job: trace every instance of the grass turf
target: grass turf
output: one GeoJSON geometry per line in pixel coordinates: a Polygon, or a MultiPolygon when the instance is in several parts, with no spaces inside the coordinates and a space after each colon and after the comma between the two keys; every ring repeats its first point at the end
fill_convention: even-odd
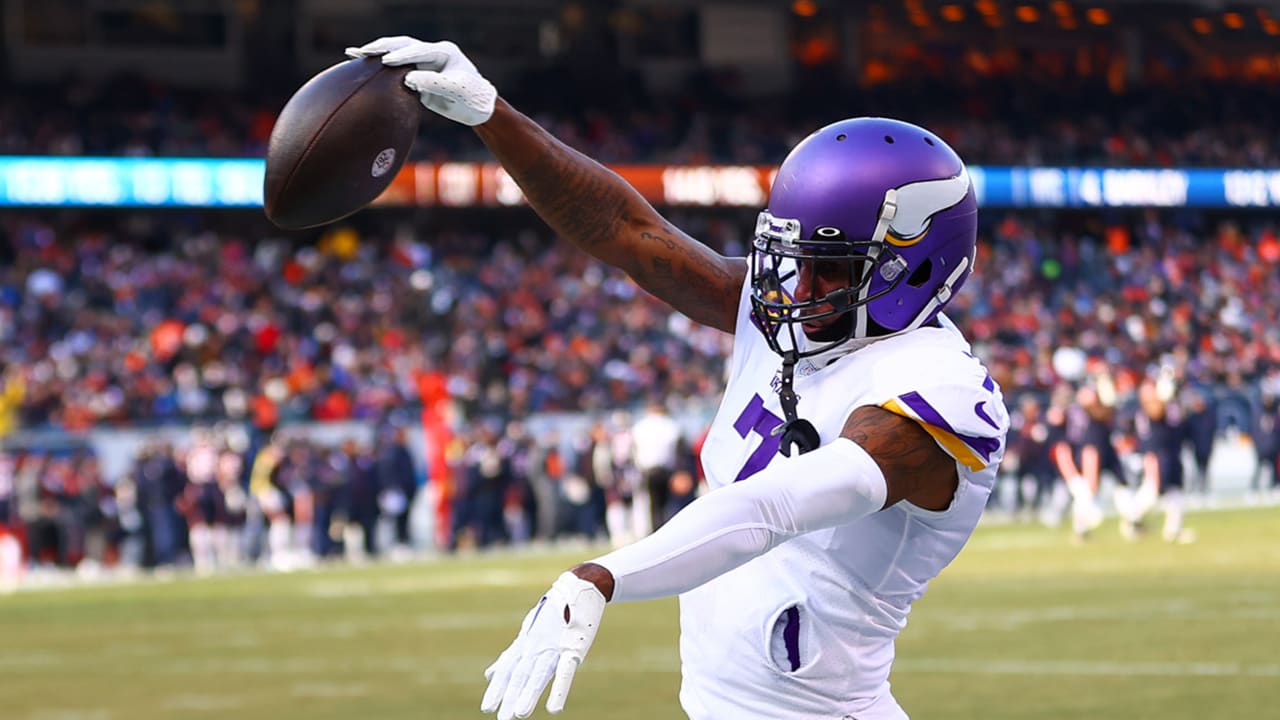
{"type": "MultiPolygon", "coordinates": [[[[189,718],[478,718],[483,669],[511,638],[522,615],[560,570],[591,553],[505,555],[276,575],[259,574],[31,592],[0,598],[0,717],[12,720],[189,718]]],[[[1069,546],[1063,532],[1028,526],[984,527],[917,606],[899,643],[893,683],[896,696],[916,720],[1031,718],[1179,719],[1280,717],[1280,509],[1191,515],[1199,542],[1177,547],[1151,538],[1127,545],[1108,524],[1086,546],[1069,546]]],[[[615,720],[680,719],[674,600],[611,607],[594,650],[576,681],[564,717],[615,720]]]]}

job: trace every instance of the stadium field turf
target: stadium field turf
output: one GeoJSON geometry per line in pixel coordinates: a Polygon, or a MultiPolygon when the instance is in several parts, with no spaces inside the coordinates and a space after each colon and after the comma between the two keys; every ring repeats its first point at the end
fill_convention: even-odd
{"type": "MultiPolygon", "coordinates": [[[[594,553],[509,554],[365,567],[339,567],[281,575],[255,574],[26,592],[0,598],[0,717],[14,720],[142,720],[150,718],[478,719],[483,669],[511,638],[523,613],[561,569],[594,553]]],[[[900,642],[892,684],[899,700],[916,720],[1095,718],[1133,719],[1280,718],[1280,508],[1189,515],[1200,539],[1191,545],[1168,545],[1151,536],[1131,545],[1120,540],[1111,522],[1084,546],[1069,545],[1064,531],[1023,525],[985,526],[915,609],[900,642]]],[[[678,719],[675,602],[664,601],[611,607],[591,657],[580,671],[563,719],[638,720],[678,719]]]]}

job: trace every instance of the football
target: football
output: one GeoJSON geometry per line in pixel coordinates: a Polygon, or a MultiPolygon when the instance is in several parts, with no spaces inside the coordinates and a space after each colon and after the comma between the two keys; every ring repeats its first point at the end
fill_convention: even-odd
{"type": "Polygon", "coordinates": [[[327,224],[357,211],[372,201],[390,184],[410,152],[419,123],[421,107],[418,96],[403,85],[403,78],[413,67],[386,67],[377,57],[343,61],[314,76],[289,99],[277,118],[270,135],[266,155],[263,206],[268,219],[283,229],[298,229],[327,224]]]}

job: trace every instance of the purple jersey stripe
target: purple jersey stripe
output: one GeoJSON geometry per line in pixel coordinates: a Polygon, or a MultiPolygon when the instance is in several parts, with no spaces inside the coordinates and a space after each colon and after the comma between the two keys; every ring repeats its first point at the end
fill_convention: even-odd
{"type": "Polygon", "coordinates": [[[912,391],[901,395],[900,399],[925,422],[946,431],[962,441],[980,455],[985,460],[989,460],[991,456],[999,447],[999,440],[995,438],[985,438],[965,435],[957,432],[952,427],[935,408],[916,392],[912,391]]]}

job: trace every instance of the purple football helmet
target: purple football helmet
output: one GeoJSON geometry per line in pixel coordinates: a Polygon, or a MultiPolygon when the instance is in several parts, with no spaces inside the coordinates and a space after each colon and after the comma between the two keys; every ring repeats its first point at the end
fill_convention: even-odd
{"type": "Polygon", "coordinates": [[[770,194],[768,209],[759,215],[751,257],[753,318],[775,352],[795,358],[818,355],[847,341],[913,329],[931,321],[961,287],[972,270],[976,248],[976,200],[964,163],[943,140],[921,127],[892,119],[867,117],[844,120],[819,129],[795,147],[780,166],[770,194]],[[814,274],[810,287],[816,287],[817,267],[847,268],[849,282],[821,297],[796,301],[786,285],[803,264],[814,274]],[[821,320],[836,333],[806,338],[800,325],[821,320]]]}

